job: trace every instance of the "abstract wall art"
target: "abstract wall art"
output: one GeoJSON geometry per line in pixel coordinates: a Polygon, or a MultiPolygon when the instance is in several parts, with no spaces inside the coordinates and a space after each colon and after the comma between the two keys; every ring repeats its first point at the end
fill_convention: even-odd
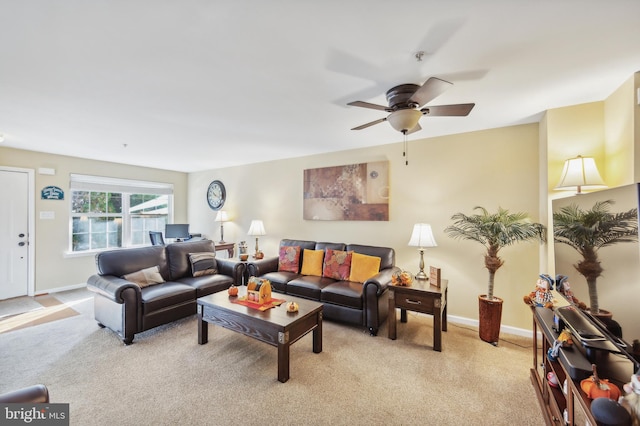
{"type": "Polygon", "coordinates": [[[310,169],[304,170],[303,216],[305,220],[375,221],[389,221],[389,161],[384,161],[310,169]]]}

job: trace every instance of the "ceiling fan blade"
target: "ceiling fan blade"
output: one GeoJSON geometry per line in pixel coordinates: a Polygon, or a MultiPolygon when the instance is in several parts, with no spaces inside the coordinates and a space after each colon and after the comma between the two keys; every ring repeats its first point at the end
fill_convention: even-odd
{"type": "Polygon", "coordinates": [[[361,101],[352,101],[354,102],[350,102],[346,105],[352,106],[356,106],[360,107],[373,109],[378,110],[387,111],[388,108],[384,106],[370,103],[361,101]]]}
{"type": "Polygon", "coordinates": [[[413,94],[409,100],[409,102],[415,103],[419,106],[424,105],[438,96],[448,89],[453,83],[433,77],[431,77],[413,94]]]}
{"type": "Polygon", "coordinates": [[[350,130],[361,130],[374,125],[378,124],[382,122],[387,121],[387,118],[386,117],[379,119],[353,128],[350,130]]]}
{"type": "Polygon", "coordinates": [[[406,133],[408,135],[419,131],[422,130],[422,129],[420,125],[421,124],[417,124],[414,128],[406,133]]]}
{"type": "Polygon", "coordinates": [[[433,116],[467,116],[474,107],[476,103],[468,103],[466,104],[456,104],[436,106],[429,106],[421,109],[421,111],[424,115],[433,116]]]}

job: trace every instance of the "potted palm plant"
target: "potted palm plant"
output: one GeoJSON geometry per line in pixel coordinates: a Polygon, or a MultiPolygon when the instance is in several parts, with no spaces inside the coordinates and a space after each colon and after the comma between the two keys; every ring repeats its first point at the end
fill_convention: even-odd
{"type": "Polygon", "coordinates": [[[638,238],[638,217],[636,208],[620,213],[610,213],[610,207],[614,204],[613,200],[596,201],[590,209],[584,210],[574,203],[562,208],[553,214],[553,233],[555,242],[568,245],[578,251],[583,259],[573,266],[586,279],[589,293],[590,312],[595,315],[601,315],[601,310],[598,302],[597,285],[597,278],[601,276],[603,270],[598,255],[599,249],[623,242],[636,242],[638,238]]]}
{"type": "Polygon", "coordinates": [[[499,256],[499,252],[502,248],[520,242],[533,240],[546,241],[546,228],[541,224],[532,222],[526,212],[512,213],[500,207],[496,213],[490,213],[483,207],[477,207],[473,208],[480,213],[469,215],[462,213],[457,213],[452,216],[453,224],[444,230],[450,238],[475,241],[483,245],[486,250],[484,261],[485,268],[489,271],[489,277],[487,295],[479,295],[479,335],[482,340],[496,345],[498,341],[501,323],[502,299],[494,296],[494,280],[496,272],[505,262],[499,256]]]}

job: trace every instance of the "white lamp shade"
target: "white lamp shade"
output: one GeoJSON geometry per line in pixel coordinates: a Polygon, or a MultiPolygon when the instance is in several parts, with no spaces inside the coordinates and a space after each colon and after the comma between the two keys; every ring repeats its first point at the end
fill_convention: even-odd
{"type": "Polygon", "coordinates": [[[576,156],[578,157],[566,160],[564,166],[560,180],[555,189],[558,190],[578,190],[579,193],[581,189],[594,189],[605,188],[606,186],[598,170],[594,158],[588,157],[576,156]]]}
{"type": "Polygon", "coordinates": [[[426,247],[436,247],[437,245],[433,235],[431,226],[429,224],[419,223],[414,225],[413,231],[410,240],[408,244],[410,246],[423,248],[426,247]]]}
{"type": "Polygon", "coordinates": [[[262,220],[252,220],[248,233],[249,236],[259,236],[266,235],[265,229],[262,220]]]}
{"type": "Polygon", "coordinates": [[[220,210],[219,212],[218,210],[215,220],[217,222],[225,222],[229,220],[228,215],[226,211],[220,210]]]}
{"type": "Polygon", "coordinates": [[[413,109],[403,109],[392,112],[387,118],[387,120],[395,130],[405,133],[405,132],[409,132],[417,126],[418,122],[422,115],[421,111],[413,109]]]}

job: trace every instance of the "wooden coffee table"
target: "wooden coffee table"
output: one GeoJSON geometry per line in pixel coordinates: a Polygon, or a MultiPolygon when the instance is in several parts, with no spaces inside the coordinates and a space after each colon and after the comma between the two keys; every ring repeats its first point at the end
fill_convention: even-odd
{"type": "MultiPolygon", "coordinates": [[[[208,343],[208,323],[215,324],[225,328],[245,335],[274,346],[278,347],[278,380],[283,383],[287,381],[290,375],[289,370],[290,346],[309,332],[313,331],[313,353],[322,353],[322,304],[286,295],[274,293],[274,298],[297,302],[300,310],[296,313],[290,313],[286,311],[286,302],[279,306],[263,311],[231,302],[234,298],[228,295],[225,290],[208,296],[202,297],[197,300],[198,325],[198,343],[202,345],[208,343]]],[[[240,288],[241,292],[238,297],[243,296],[246,292],[246,288],[240,288]]]]}

